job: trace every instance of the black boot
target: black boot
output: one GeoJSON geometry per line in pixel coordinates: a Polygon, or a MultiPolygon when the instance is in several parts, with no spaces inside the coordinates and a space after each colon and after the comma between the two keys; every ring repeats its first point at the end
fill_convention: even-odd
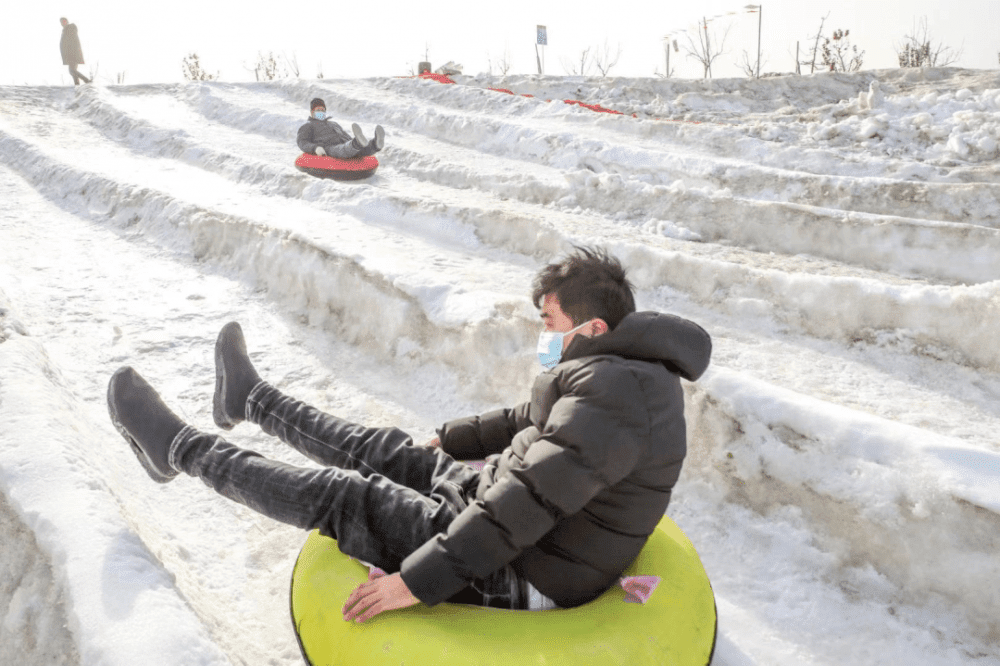
{"type": "Polygon", "coordinates": [[[246,403],[251,390],[262,380],[255,370],[248,356],[244,337],[240,325],[236,322],[230,322],[223,327],[218,337],[215,349],[216,383],[213,399],[213,419],[220,428],[229,430],[246,418],[246,403]]]}
{"type": "Polygon", "coordinates": [[[133,368],[126,366],[116,371],[109,382],[107,397],[108,408],[112,423],[129,444],[145,470],[154,481],[165,483],[177,476],[178,472],[169,464],[169,448],[176,436],[186,424],[165,405],[158,394],[133,368]]]}

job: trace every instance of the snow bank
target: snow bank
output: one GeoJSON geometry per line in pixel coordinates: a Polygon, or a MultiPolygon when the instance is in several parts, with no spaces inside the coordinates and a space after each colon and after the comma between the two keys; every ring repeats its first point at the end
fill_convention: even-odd
{"type": "MultiPolygon", "coordinates": [[[[4,426],[0,451],[0,489],[15,516],[9,519],[31,531],[37,552],[27,538],[14,542],[6,558],[36,559],[43,573],[28,574],[10,598],[3,621],[3,631],[19,634],[17,643],[7,643],[20,660],[20,647],[41,659],[49,651],[65,662],[84,664],[179,664],[228,664],[172,583],[172,576],[135,535],[118,510],[114,493],[99,470],[103,462],[90,454],[92,441],[108,436],[109,426],[97,427],[83,414],[77,397],[67,390],[58,370],[49,360],[43,345],[21,326],[0,292],[0,421],[4,426]],[[53,583],[47,583],[44,569],[50,566],[53,583]],[[62,604],[46,605],[52,598],[61,599],[62,604]],[[61,620],[64,613],[69,626],[64,629],[61,620]],[[52,644],[41,643],[51,634],[52,644]]],[[[23,572],[8,569],[4,584],[7,589],[23,572]]]]}
{"type": "Polygon", "coordinates": [[[762,513],[787,511],[789,506],[813,525],[824,553],[833,553],[839,566],[870,566],[871,586],[887,585],[885,598],[921,606],[933,598],[962,610],[967,621],[986,637],[1000,630],[993,612],[998,602],[997,591],[982,582],[1000,575],[1000,564],[993,555],[1000,544],[1000,452],[971,447],[962,442],[798,394],[725,369],[714,368],[695,385],[689,387],[688,413],[696,447],[687,460],[685,475],[712,480],[762,513]]]}
{"type": "MultiPolygon", "coordinates": [[[[19,156],[20,170],[42,190],[75,200],[98,216],[110,215],[119,224],[154,225],[164,242],[175,243],[184,238],[195,258],[238,263],[267,281],[277,274],[304,304],[316,296],[307,285],[320,285],[325,298],[334,298],[333,312],[342,311],[341,294],[349,293],[365,300],[370,293],[329,285],[325,265],[299,261],[298,255],[268,252],[269,258],[257,254],[263,247],[290,241],[311,253],[341,257],[362,270],[351,273],[371,285],[394,284],[413,298],[433,296],[412,325],[419,328],[422,317],[442,318],[452,305],[441,308],[442,290],[406,289],[405,269],[394,257],[392,270],[384,279],[377,274],[386,268],[386,243],[399,244],[388,236],[355,230],[353,216],[378,223],[393,219],[397,229],[402,225],[437,226],[443,212],[460,221],[445,232],[453,238],[467,238],[463,248],[477,247],[481,241],[500,243],[497,250],[549,255],[572,243],[601,241],[625,245],[635,231],[591,217],[558,226],[567,231],[556,231],[549,220],[512,218],[508,212],[479,215],[474,211],[421,200],[386,198],[375,192],[364,192],[332,219],[327,218],[323,235],[316,232],[314,212],[297,204],[287,204],[263,222],[259,207],[234,204],[227,210],[212,210],[177,197],[183,194],[175,178],[155,189],[87,171],[85,167],[56,162],[8,131],[0,133],[0,152],[19,156]],[[270,260],[283,262],[282,271],[256,271],[270,260]],[[477,236],[470,238],[462,227],[469,223],[477,236]],[[90,182],[90,188],[76,189],[80,182],[90,182]],[[344,244],[353,237],[353,247],[344,244]]],[[[662,249],[636,248],[629,262],[637,267],[635,278],[645,288],[668,285],[724,310],[746,298],[772,303],[772,315],[781,323],[821,337],[896,345],[979,367],[1000,369],[1000,349],[988,343],[992,336],[976,323],[1000,306],[996,283],[970,287],[944,287],[889,285],[861,277],[814,276],[808,263],[791,273],[762,270],[731,259],[723,262],[656,242],[662,249]]],[[[378,332],[393,331],[398,338],[421,339],[417,330],[400,328],[407,309],[398,305],[390,309],[398,321],[372,321],[378,332]]],[[[495,297],[461,296],[452,304],[460,309],[474,303],[481,307],[474,319],[483,320],[494,310],[495,297]]],[[[311,183],[302,194],[307,201],[329,196],[327,183],[311,183]]],[[[477,275],[471,270],[460,274],[446,293],[457,295],[470,290],[457,284],[477,275]]],[[[347,334],[354,340],[377,332],[362,324],[347,334]]],[[[419,242],[409,239],[400,256],[419,256],[413,249],[419,242]]],[[[415,260],[409,273],[423,273],[423,261],[415,260]]],[[[487,294],[492,279],[477,276],[487,294]]],[[[965,265],[990,264],[975,257],[965,265]]],[[[186,196],[200,198],[201,189],[192,191],[186,196]]],[[[232,187],[218,180],[216,187],[232,187]]],[[[415,285],[424,280],[414,275],[415,285]]]]}

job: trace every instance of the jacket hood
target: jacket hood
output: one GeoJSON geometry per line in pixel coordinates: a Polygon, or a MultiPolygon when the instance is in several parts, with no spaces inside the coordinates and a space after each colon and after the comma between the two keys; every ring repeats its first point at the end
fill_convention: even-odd
{"type": "Polygon", "coordinates": [[[661,363],[669,370],[690,381],[694,381],[704,373],[710,362],[712,345],[710,336],[703,328],[691,321],[672,315],[655,312],[636,312],[626,316],[615,329],[605,334],[589,338],[577,335],[564,352],[562,362],[594,355],[610,354],[629,359],[635,359],[661,363]]]}

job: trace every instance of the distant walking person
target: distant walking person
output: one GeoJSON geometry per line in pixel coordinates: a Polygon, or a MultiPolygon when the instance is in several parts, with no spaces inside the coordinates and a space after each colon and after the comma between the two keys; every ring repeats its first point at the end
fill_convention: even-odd
{"type": "Polygon", "coordinates": [[[59,19],[63,29],[60,44],[60,49],[64,66],[68,65],[69,71],[73,79],[75,85],[79,85],[81,79],[85,83],[89,83],[92,81],[77,70],[78,65],[85,64],[81,44],[79,39],[77,25],[69,23],[67,19],[64,17],[59,19]]]}

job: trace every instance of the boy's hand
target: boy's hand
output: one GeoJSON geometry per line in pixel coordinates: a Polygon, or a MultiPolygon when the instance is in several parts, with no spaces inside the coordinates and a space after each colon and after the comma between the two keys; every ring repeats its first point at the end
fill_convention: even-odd
{"type": "Polygon", "coordinates": [[[410,591],[398,572],[390,575],[382,576],[363,583],[354,589],[342,608],[343,617],[345,621],[355,620],[359,622],[364,622],[385,611],[410,607],[420,602],[410,591]]]}
{"type": "Polygon", "coordinates": [[[430,447],[443,448],[439,437],[434,437],[434,438],[424,443],[424,446],[430,447]]]}

